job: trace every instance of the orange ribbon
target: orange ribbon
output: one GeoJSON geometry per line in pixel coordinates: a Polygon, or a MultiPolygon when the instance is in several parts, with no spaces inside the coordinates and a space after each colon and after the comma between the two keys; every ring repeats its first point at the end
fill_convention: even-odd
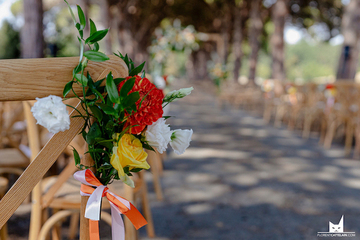
{"type": "MultiPolygon", "coordinates": [[[[95,209],[98,208],[93,206],[91,201],[95,200],[98,202],[102,200],[97,198],[106,197],[111,204],[111,208],[113,227],[113,240],[120,240],[124,237],[117,235],[123,235],[118,232],[123,232],[123,229],[119,230],[118,228],[123,228],[123,223],[120,217],[115,214],[121,213],[127,216],[137,230],[148,223],[138,210],[127,200],[111,192],[107,187],[102,185],[91,170],[87,169],[85,170],[79,171],[74,174],[74,178],[82,182],[80,192],[82,196],[90,196],[86,208],[85,215],[91,211],[99,211],[96,213],[100,213],[101,209],[95,209]],[[99,186],[102,192],[101,196],[93,196],[94,193],[99,186]],[[115,226],[116,223],[119,226],[115,226]]],[[[90,219],[88,216],[89,220],[89,228],[90,240],[99,240],[99,230],[98,219],[90,219]]],[[[94,215],[94,212],[90,213],[94,215]]]]}

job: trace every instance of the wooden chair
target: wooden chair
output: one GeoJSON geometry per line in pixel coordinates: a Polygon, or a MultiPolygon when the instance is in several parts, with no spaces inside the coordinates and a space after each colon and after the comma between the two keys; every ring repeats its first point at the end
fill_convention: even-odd
{"type": "Polygon", "coordinates": [[[20,148],[26,146],[24,145],[21,146],[21,142],[26,136],[26,129],[24,119],[22,106],[21,102],[2,102],[0,105],[0,168],[9,167],[26,168],[30,162],[29,158],[20,148]],[[23,125],[19,129],[18,125],[23,125]],[[17,123],[23,123],[21,124],[15,124],[17,123]]]}
{"type": "MultiPolygon", "coordinates": [[[[72,69],[78,64],[78,57],[72,58],[60,58],[8,60],[1,61],[0,76],[0,83],[3,88],[8,90],[0,92],[0,101],[19,101],[32,100],[36,97],[44,97],[51,94],[61,96],[63,87],[72,77],[72,69]],[[27,81],[23,81],[26,77],[27,81]]],[[[70,129],[64,132],[61,132],[53,136],[50,140],[34,159],[26,169],[22,175],[2,199],[0,203],[0,227],[1,229],[26,197],[35,187],[59,156],[79,132],[84,124],[83,119],[79,118],[71,118],[70,129]]],[[[90,62],[86,70],[92,75],[93,79],[98,79],[111,71],[115,77],[123,77],[127,76],[127,68],[122,60],[114,56],[110,56],[110,60],[100,64],[95,62],[90,62]]],[[[80,212],[80,240],[89,240],[88,221],[84,217],[85,208],[88,197],[81,197],[80,212]]],[[[92,160],[87,153],[82,163],[85,165],[92,165],[92,160]]],[[[79,96],[83,92],[79,88],[75,90],[79,96]]],[[[82,107],[77,106],[77,109],[80,113],[84,112],[82,107]]],[[[127,238],[131,237],[132,231],[127,231],[127,238]]],[[[71,116],[77,115],[79,113],[72,111],[71,116]]],[[[126,191],[132,191],[132,189],[126,188],[126,191]]]]}

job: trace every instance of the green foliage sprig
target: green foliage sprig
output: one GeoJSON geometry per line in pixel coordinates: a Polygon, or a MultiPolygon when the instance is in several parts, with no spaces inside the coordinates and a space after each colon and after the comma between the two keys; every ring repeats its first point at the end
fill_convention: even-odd
{"type": "MultiPolygon", "coordinates": [[[[72,80],[67,83],[64,88],[63,93],[64,99],[71,91],[75,98],[79,99],[81,105],[85,112],[73,117],[80,117],[84,119],[85,123],[80,133],[88,144],[88,152],[95,162],[95,166],[85,166],[80,163],[80,154],[73,148],[75,163],[80,169],[94,167],[96,170],[95,176],[100,180],[102,184],[106,185],[114,179],[119,179],[117,171],[110,163],[111,154],[113,150],[114,142],[117,141],[128,131],[129,127],[125,127],[125,123],[128,118],[137,111],[136,103],[140,98],[139,92],[134,92],[130,93],[135,83],[135,77],[127,79],[119,92],[117,86],[126,78],[114,78],[110,71],[105,78],[94,82],[89,73],[85,71],[88,61],[101,62],[109,60],[109,57],[99,51],[99,46],[98,42],[104,38],[108,32],[108,29],[102,30],[97,30],[95,23],[90,19],[90,36],[84,39],[84,31],[86,24],[86,18],[80,6],[77,6],[78,22],[68,2],[64,0],[68,6],[75,26],[79,33],[78,40],[80,44],[80,54],[79,63],[73,70],[72,80]],[[79,97],[73,89],[76,84],[82,88],[84,98],[79,97]],[[114,133],[120,133],[118,139],[114,139],[114,133]],[[85,52],[85,48],[90,49],[85,52]]],[[[129,70],[129,76],[134,76],[139,74],[143,69],[145,62],[138,66],[126,55],[116,54],[117,56],[124,60],[129,70]]],[[[131,175],[129,168],[124,168],[126,174],[131,175]]],[[[141,169],[132,169],[131,172],[136,172],[141,169]]],[[[143,142],[144,148],[148,148],[147,144],[143,142]]],[[[68,106],[76,110],[74,106],[66,105],[68,106]]]]}

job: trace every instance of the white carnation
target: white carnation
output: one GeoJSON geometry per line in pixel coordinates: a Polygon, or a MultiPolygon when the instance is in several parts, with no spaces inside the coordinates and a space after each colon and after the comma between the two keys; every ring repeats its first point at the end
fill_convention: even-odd
{"type": "Polygon", "coordinates": [[[184,88],[177,90],[172,91],[165,95],[163,102],[171,102],[179,98],[182,98],[190,94],[194,88],[192,87],[188,87],[190,88],[184,88]]]}
{"type": "Polygon", "coordinates": [[[173,149],[175,153],[179,155],[184,153],[187,148],[189,147],[193,131],[192,129],[189,130],[185,129],[187,130],[176,129],[178,130],[174,130],[172,133],[170,144],[173,149]]]}
{"type": "Polygon", "coordinates": [[[162,153],[167,150],[166,149],[169,142],[170,142],[172,133],[168,124],[165,123],[165,119],[163,118],[159,118],[156,122],[151,125],[147,127],[147,131],[145,132],[146,140],[150,146],[154,147],[159,151],[157,152],[162,153]]]}
{"type": "Polygon", "coordinates": [[[31,109],[33,115],[37,121],[37,125],[38,124],[46,128],[50,132],[55,134],[61,131],[69,130],[70,125],[70,120],[66,106],[62,101],[61,97],[51,95],[44,98],[36,98],[37,101],[31,109]]]}

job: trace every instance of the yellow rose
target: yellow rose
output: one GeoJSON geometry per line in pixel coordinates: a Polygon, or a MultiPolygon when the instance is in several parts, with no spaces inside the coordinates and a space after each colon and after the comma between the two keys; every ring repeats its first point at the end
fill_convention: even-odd
{"type": "MultiPolygon", "coordinates": [[[[110,161],[111,164],[118,172],[120,179],[130,186],[134,187],[132,180],[126,175],[123,168],[128,166],[130,170],[135,168],[148,169],[150,168],[149,164],[146,161],[148,154],[144,151],[141,141],[131,134],[124,134],[119,141],[115,144],[110,161]]],[[[118,133],[116,137],[118,137],[118,133]]]]}

